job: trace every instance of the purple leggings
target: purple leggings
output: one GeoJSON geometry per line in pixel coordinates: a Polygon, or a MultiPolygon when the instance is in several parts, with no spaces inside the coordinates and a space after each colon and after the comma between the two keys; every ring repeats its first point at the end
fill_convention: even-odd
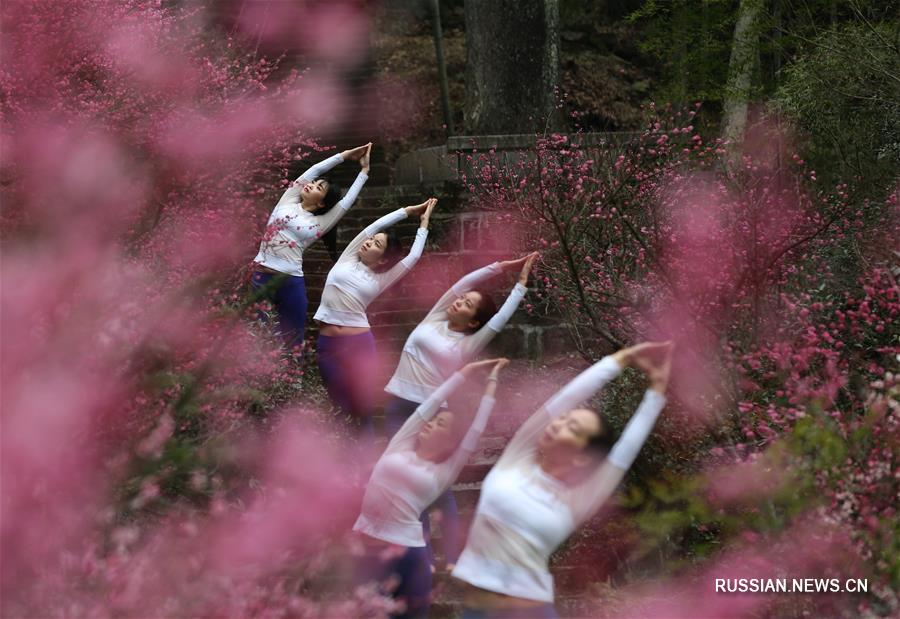
{"type": "Polygon", "coordinates": [[[390,615],[398,619],[418,619],[427,617],[429,608],[432,585],[432,575],[427,547],[408,547],[402,555],[391,558],[383,558],[378,549],[371,549],[356,563],[355,580],[357,585],[375,581],[379,584],[383,594],[405,602],[406,612],[390,615]],[[395,580],[396,588],[391,584],[395,580]]]}
{"type": "Polygon", "coordinates": [[[364,333],[339,337],[319,335],[317,342],[317,359],[319,370],[332,402],[348,417],[348,421],[357,425],[361,436],[374,440],[374,429],[372,417],[377,386],[378,359],[373,335],[370,331],[364,333]]]}
{"type": "Polygon", "coordinates": [[[277,310],[277,318],[276,329],[289,349],[303,344],[308,303],[304,278],[285,274],[277,274],[257,271],[252,274],[251,284],[254,291],[271,301],[277,310]]]}

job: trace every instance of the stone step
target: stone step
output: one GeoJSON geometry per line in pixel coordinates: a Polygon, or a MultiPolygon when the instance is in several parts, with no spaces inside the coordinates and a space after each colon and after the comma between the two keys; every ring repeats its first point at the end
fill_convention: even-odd
{"type": "MultiPolygon", "coordinates": [[[[464,585],[445,573],[435,574],[433,590],[437,594],[429,609],[428,618],[433,619],[454,619],[460,617],[464,609],[462,602],[463,589],[464,585]]],[[[562,595],[557,590],[554,604],[555,608],[560,617],[583,618],[585,610],[584,592],[580,591],[576,594],[562,595]]]]}
{"type": "Polygon", "coordinates": [[[398,356],[401,349],[408,336],[417,325],[417,323],[408,323],[406,324],[393,324],[377,325],[373,326],[372,331],[380,349],[385,350],[396,350],[398,356]]]}
{"type": "MultiPolygon", "coordinates": [[[[431,306],[459,277],[496,259],[502,259],[508,256],[479,250],[441,251],[441,244],[453,244],[468,233],[462,231],[463,222],[451,212],[440,212],[433,220],[426,251],[416,268],[375,301],[369,310],[370,321],[380,349],[399,351],[409,334],[424,317],[431,306]]],[[[562,351],[568,344],[566,330],[552,321],[519,311],[491,346],[490,353],[518,357],[536,358],[547,352],[562,351]]],[[[420,202],[429,196],[418,187],[411,185],[392,187],[370,183],[364,188],[359,201],[343,218],[338,229],[338,253],[363,228],[398,206],[398,202],[412,204],[420,202]],[[404,196],[403,200],[394,200],[398,196],[404,196]]],[[[311,315],[318,306],[327,275],[334,263],[324,244],[315,242],[304,254],[304,274],[311,315]]],[[[395,226],[406,247],[410,246],[419,224],[416,219],[406,219],[395,226]]],[[[512,282],[511,276],[503,276],[488,284],[498,305],[502,303],[512,282]]],[[[310,335],[315,335],[316,323],[309,320],[310,335]]]]}
{"type": "MultiPolygon", "coordinates": [[[[348,214],[343,217],[337,226],[338,250],[342,251],[360,232],[383,216],[392,212],[398,207],[393,206],[386,208],[361,209],[360,213],[348,214]]],[[[436,214],[432,218],[429,234],[429,245],[433,248],[435,244],[435,238],[440,239],[444,238],[450,230],[455,229],[453,215],[446,213],[436,214]]],[[[419,227],[419,221],[417,217],[403,219],[391,227],[399,236],[406,247],[410,246],[419,227]]]]}
{"type": "MultiPolygon", "coordinates": [[[[454,253],[427,250],[415,268],[376,300],[375,303],[381,303],[384,298],[409,297],[436,301],[458,278],[475,269],[489,263],[498,256],[482,254],[470,255],[454,253]]],[[[304,274],[308,290],[320,282],[324,283],[325,278],[334,264],[323,245],[319,243],[312,246],[304,255],[304,274]]],[[[512,287],[512,275],[502,275],[487,283],[486,288],[490,290],[499,305],[512,287]]]]}
{"type": "MultiPolygon", "coordinates": [[[[379,217],[374,217],[361,220],[357,222],[347,222],[338,229],[338,247],[340,252],[364,229],[369,225],[375,221],[379,217]]],[[[405,220],[393,225],[391,228],[398,236],[401,242],[404,254],[409,250],[413,242],[420,223],[416,220],[405,220]]]]}
{"type": "MultiPolygon", "coordinates": [[[[477,168],[484,164],[482,156],[499,165],[514,166],[521,160],[533,160],[536,156],[534,149],[537,138],[534,134],[512,134],[508,135],[458,136],[449,138],[446,144],[417,149],[401,155],[395,163],[395,178],[398,183],[411,184],[444,184],[456,181],[464,175],[471,177],[477,174],[477,168]]],[[[622,146],[638,136],[640,132],[599,132],[572,136],[573,142],[582,145],[587,150],[596,154],[596,166],[604,165],[597,150],[601,145],[610,144],[622,146]]]]}
{"type": "Polygon", "coordinates": [[[420,203],[426,198],[434,196],[440,201],[456,200],[458,192],[455,187],[441,185],[434,187],[417,184],[376,184],[368,183],[361,194],[361,198],[380,200],[395,200],[403,202],[409,202],[409,204],[398,204],[397,206],[420,203]]]}
{"type": "MultiPolygon", "coordinates": [[[[325,137],[319,140],[320,144],[327,145],[331,147],[323,151],[308,153],[306,157],[294,161],[290,167],[289,178],[295,179],[309,167],[337,153],[361,145],[373,138],[355,131],[353,135],[345,134],[335,138],[325,137]]],[[[377,148],[372,151],[369,173],[366,188],[370,185],[379,186],[388,186],[391,181],[392,173],[392,168],[384,159],[383,152],[377,148]]],[[[339,164],[327,172],[325,176],[338,184],[345,192],[355,180],[361,168],[356,161],[346,161],[339,164]]]]}
{"type": "Polygon", "coordinates": [[[399,327],[412,325],[413,329],[423,318],[426,310],[414,307],[409,307],[405,309],[369,311],[369,324],[374,328],[385,326],[394,326],[399,327]]]}

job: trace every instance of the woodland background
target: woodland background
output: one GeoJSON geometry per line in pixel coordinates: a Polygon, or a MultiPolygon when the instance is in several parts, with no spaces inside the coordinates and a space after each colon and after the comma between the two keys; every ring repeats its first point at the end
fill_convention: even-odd
{"type": "MultiPolygon", "coordinates": [[[[2,9],[0,212],[2,469],[2,615],[12,617],[309,617],[382,616],[392,604],[371,589],[349,589],[348,566],[356,550],[348,536],[367,471],[358,446],[326,400],[311,349],[287,353],[257,315],[271,309],[248,293],[250,265],[272,204],[304,166],[352,143],[377,142],[372,178],[354,213],[342,222],[341,243],[382,212],[438,194],[442,205],[425,261],[376,308],[376,333],[388,373],[406,333],[459,272],[498,256],[542,250],[528,305],[494,349],[516,357],[484,446],[455,489],[469,515],[482,477],[518,422],[576,371],[625,342],[672,337],[679,349],[669,405],[616,501],[554,557],[561,614],[596,617],[889,617],[900,613],[898,525],[898,227],[900,151],[900,23],[894,3],[871,0],[708,0],[357,2],[63,0],[5,3],[2,9]],[[714,594],[714,578],[868,578],[868,592],[795,595],[714,594]],[[450,176],[401,180],[404,156],[419,162],[436,147],[450,176]],[[433,6],[438,4],[447,96],[443,108],[433,6]]],[[[628,373],[597,402],[621,428],[643,386],[628,373]]],[[[434,614],[452,617],[460,604],[451,580],[441,574],[434,614]]],[[[304,260],[313,292],[331,263],[321,248],[304,260]]]]}

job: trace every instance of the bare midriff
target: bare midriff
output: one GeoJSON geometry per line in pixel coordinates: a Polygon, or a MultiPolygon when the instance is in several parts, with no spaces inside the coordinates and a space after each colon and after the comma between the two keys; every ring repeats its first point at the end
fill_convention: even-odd
{"type": "Polygon", "coordinates": [[[380,551],[387,549],[394,549],[399,551],[405,548],[405,547],[372,537],[364,533],[355,530],[352,534],[369,550],[380,551]]]}
{"type": "Polygon", "coordinates": [[[463,597],[463,602],[465,606],[475,609],[502,609],[531,608],[545,605],[545,602],[506,595],[480,588],[465,582],[465,587],[463,597]]]}
{"type": "Polygon", "coordinates": [[[320,326],[319,330],[320,334],[330,337],[340,337],[356,335],[368,332],[370,331],[370,327],[355,327],[329,324],[320,322],[320,326]]]}

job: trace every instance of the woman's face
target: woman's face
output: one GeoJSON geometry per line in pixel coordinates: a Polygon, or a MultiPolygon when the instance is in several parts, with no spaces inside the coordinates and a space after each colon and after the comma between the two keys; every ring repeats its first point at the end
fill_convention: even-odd
{"type": "Polygon", "coordinates": [[[376,266],[380,261],[384,255],[387,245],[388,239],[387,234],[381,232],[366,240],[362,245],[358,251],[358,256],[363,264],[370,267],[376,266]]]}
{"type": "Polygon", "coordinates": [[[313,205],[323,205],[323,200],[328,190],[329,182],[323,179],[319,179],[310,183],[306,183],[302,186],[301,193],[303,202],[313,205]]]}
{"type": "Polygon", "coordinates": [[[456,299],[447,310],[448,318],[452,324],[462,327],[473,327],[478,325],[473,322],[478,306],[481,301],[481,297],[480,293],[473,291],[469,291],[456,299]]]}
{"type": "Polygon", "coordinates": [[[603,429],[598,415],[587,409],[574,409],[555,419],[548,424],[539,440],[538,446],[542,453],[560,455],[568,453],[573,455],[582,453],[592,437],[600,433],[603,429]]]}
{"type": "Polygon", "coordinates": [[[425,424],[419,432],[418,437],[418,448],[429,453],[441,453],[454,448],[453,442],[455,438],[454,429],[455,416],[453,412],[444,410],[440,412],[425,424]]]}

